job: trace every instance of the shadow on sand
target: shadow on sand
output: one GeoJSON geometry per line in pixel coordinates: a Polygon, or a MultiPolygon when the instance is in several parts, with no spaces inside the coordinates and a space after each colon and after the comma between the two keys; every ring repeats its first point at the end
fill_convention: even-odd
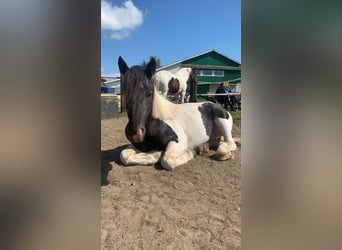
{"type": "Polygon", "coordinates": [[[105,186],[109,184],[108,179],[108,174],[112,169],[110,162],[114,162],[119,165],[122,166],[122,164],[120,160],[120,152],[128,146],[128,144],[113,149],[101,151],[101,186],[105,186]]]}

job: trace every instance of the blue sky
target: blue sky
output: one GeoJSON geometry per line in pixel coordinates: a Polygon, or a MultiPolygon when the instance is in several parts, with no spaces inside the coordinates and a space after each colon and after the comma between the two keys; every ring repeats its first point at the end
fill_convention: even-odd
{"type": "Polygon", "coordinates": [[[101,75],[109,75],[118,73],[117,59],[121,55],[129,66],[148,61],[150,56],[155,56],[159,58],[162,66],[214,49],[223,54],[241,63],[241,0],[175,0],[169,1],[147,0],[101,0],[101,75]]]}

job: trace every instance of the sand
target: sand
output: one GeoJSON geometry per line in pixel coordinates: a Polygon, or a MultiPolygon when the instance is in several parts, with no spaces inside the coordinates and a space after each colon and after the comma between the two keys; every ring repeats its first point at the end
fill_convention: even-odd
{"type": "MultiPolygon", "coordinates": [[[[241,249],[241,169],[240,146],[234,154],[234,159],[222,162],[211,160],[210,155],[214,152],[208,151],[203,151],[195,159],[171,172],[162,169],[160,165],[152,166],[135,166],[125,167],[120,163],[119,154],[129,143],[124,134],[124,129],[128,121],[126,117],[121,117],[101,121],[101,137],[102,165],[101,208],[102,213],[101,224],[101,243],[102,249],[235,249],[241,249]]],[[[234,124],[233,131],[233,136],[240,137],[240,128],[234,124]]]]}

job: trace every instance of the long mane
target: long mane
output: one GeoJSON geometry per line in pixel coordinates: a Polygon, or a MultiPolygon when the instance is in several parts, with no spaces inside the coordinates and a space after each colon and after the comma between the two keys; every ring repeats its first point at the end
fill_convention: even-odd
{"type": "Polygon", "coordinates": [[[177,114],[180,107],[180,105],[175,104],[169,101],[162,96],[158,94],[158,90],[157,92],[155,85],[154,88],[153,102],[152,113],[152,117],[162,120],[164,120],[173,119],[177,114]]]}

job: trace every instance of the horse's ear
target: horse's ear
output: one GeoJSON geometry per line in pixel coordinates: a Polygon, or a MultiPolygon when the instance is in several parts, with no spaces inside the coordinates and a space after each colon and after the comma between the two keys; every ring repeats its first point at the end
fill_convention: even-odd
{"type": "Polygon", "coordinates": [[[126,63],[121,56],[119,56],[118,63],[119,68],[120,72],[122,75],[126,73],[129,68],[126,63]]]}
{"type": "Polygon", "coordinates": [[[154,58],[152,57],[150,61],[147,65],[145,72],[146,76],[149,78],[151,78],[154,74],[156,70],[156,62],[154,58]]]}

